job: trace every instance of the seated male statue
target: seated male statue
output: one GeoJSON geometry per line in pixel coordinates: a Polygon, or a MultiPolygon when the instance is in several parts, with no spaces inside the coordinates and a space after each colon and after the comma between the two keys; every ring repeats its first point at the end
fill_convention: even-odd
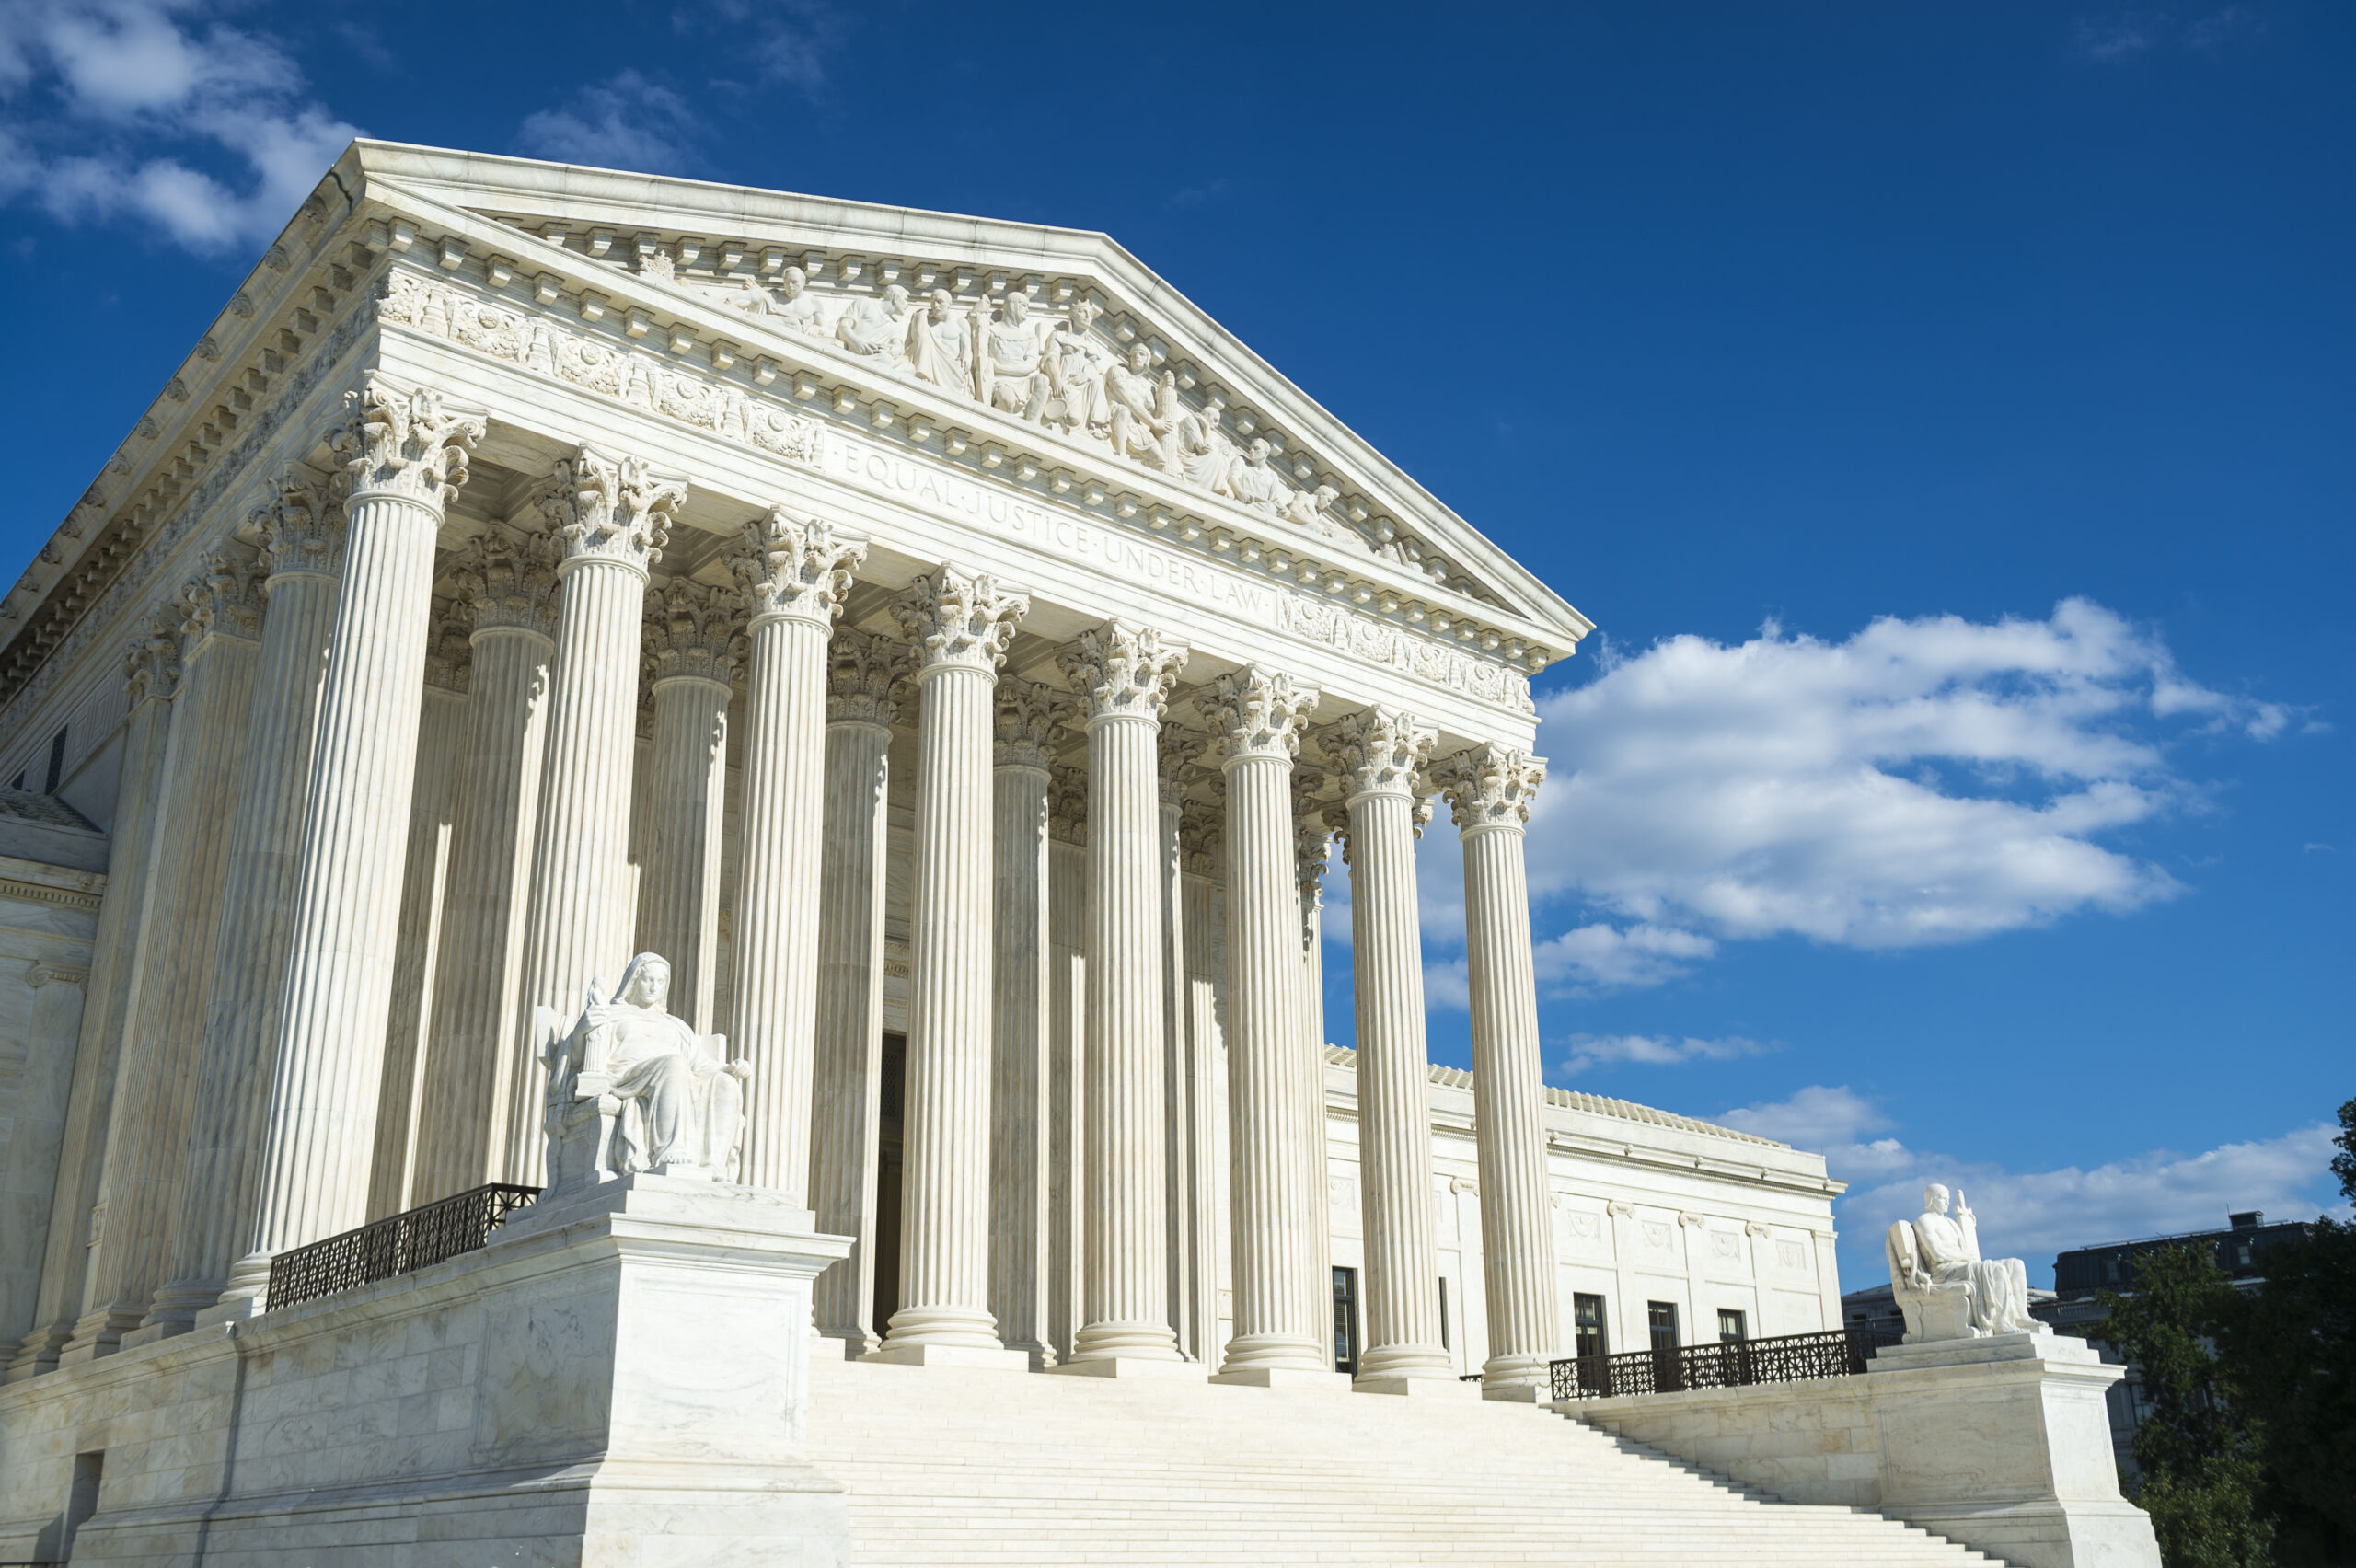
{"type": "Polygon", "coordinates": [[[1923,1213],[1911,1221],[1895,1221],[1887,1234],[1887,1252],[1894,1295],[1905,1316],[1908,1343],[2047,1331],[2028,1315],[2026,1264],[2019,1259],[1983,1260],[1980,1252],[1975,1215],[1958,1189],[1954,1194],[1955,1213],[1949,1216],[1949,1189],[1934,1182],[1923,1189],[1923,1213]]]}
{"type": "Polygon", "coordinates": [[[671,966],[659,954],[641,953],[630,962],[618,988],[607,997],[597,981],[590,983],[583,1012],[568,1032],[552,1009],[538,1009],[545,1054],[550,1070],[547,1124],[550,1191],[642,1171],[722,1181],[733,1181],[742,1128],[743,1081],[750,1076],[750,1064],[727,1058],[723,1035],[700,1036],[666,1009],[671,966]]]}

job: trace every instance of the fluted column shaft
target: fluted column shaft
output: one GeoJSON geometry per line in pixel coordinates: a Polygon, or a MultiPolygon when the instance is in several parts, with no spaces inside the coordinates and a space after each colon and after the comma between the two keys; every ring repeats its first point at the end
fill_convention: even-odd
{"type": "MultiPolygon", "coordinates": [[[[1164,1136],[1163,1211],[1166,1302],[1163,1313],[1184,1355],[1194,1339],[1190,1249],[1193,1226],[1189,1059],[1189,1016],[1180,827],[1183,810],[1169,743],[1184,741],[1174,735],[1163,735],[1160,763],[1161,774],[1157,835],[1158,921],[1161,932],[1162,1096],[1164,1136]]],[[[1185,746],[1190,755],[1200,742],[1185,746]]]]}
{"type": "Polygon", "coordinates": [[[1432,732],[1403,716],[1379,709],[1351,717],[1342,727],[1350,776],[1347,800],[1355,1008],[1367,1287],[1367,1348],[1358,1364],[1361,1379],[1454,1376],[1440,1341],[1426,1045],[1415,856],[1418,803],[1414,778],[1432,732]]]}
{"type": "Polygon", "coordinates": [[[1086,784],[1082,769],[1056,768],[1051,788],[1047,904],[1050,953],[1048,1022],[1048,1339],[1066,1360],[1081,1322],[1084,1244],[1085,1101],[1085,898],[1087,856],[1084,835],[1086,784]]]}
{"type": "Polygon", "coordinates": [[[529,1098],[534,1063],[516,1044],[523,1033],[516,1020],[537,806],[542,777],[552,637],[543,607],[519,620],[487,620],[479,605],[474,633],[466,740],[457,763],[449,869],[429,1032],[415,1189],[422,1202],[454,1194],[488,1182],[525,1180],[525,1169],[509,1162],[539,1123],[539,1106],[529,1098]]]}
{"type": "Polygon", "coordinates": [[[1073,1363],[1115,1358],[1173,1361],[1181,1358],[1169,1320],[1164,977],[1161,836],[1157,767],[1161,713],[1186,651],[1152,631],[1116,622],[1082,635],[1061,658],[1085,705],[1089,773],[1086,959],[1086,1228],[1082,1325],[1075,1338],[1073,1363]]]}
{"type": "MultiPolygon", "coordinates": [[[[885,852],[888,837],[888,709],[880,696],[872,709],[858,709],[826,726],[825,835],[819,872],[824,916],[818,926],[818,963],[811,1127],[810,1200],[820,1231],[853,1237],[853,1252],[821,1274],[814,1287],[814,1320],[820,1333],[845,1341],[861,1354],[880,1343],[873,1321],[877,1189],[879,1172],[885,852]]],[[[838,663],[832,705],[849,703],[838,663]]]]}
{"type": "Polygon", "coordinates": [[[884,1355],[905,1347],[1000,1348],[989,1306],[988,1252],[993,929],[992,882],[994,698],[998,667],[1027,601],[999,593],[993,579],[942,567],[895,604],[895,612],[918,645],[919,732],[910,936],[911,987],[904,1098],[901,1300],[889,1324],[884,1355]]]}
{"type": "Polygon", "coordinates": [[[1181,885],[1189,968],[1184,986],[1188,1021],[1186,1075],[1187,1131],[1190,1224],[1186,1251],[1193,1341],[1184,1347],[1191,1357],[1207,1366],[1218,1364],[1227,1335],[1220,1323],[1220,1276],[1227,1257],[1226,1142],[1218,1100],[1218,1085],[1223,1071],[1219,1000],[1223,988],[1211,966],[1224,963],[1224,920],[1217,902],[1222,891],[1190,868],[1181,885]]]}
{"type": "Polygon", "coordinates": [[[354,398],[359,418],[338,437],[352,460],[345,561],[322,692],[310,780],[257,1204],[247,1255],[233,1273],[232,1289],[259,1295],[270,1253],[355,1227],[364,1216],[420,719],[436,537],[445,502],[465,476],[465,450],[483,435],[480,417],[445,412],[429,392],[400,398],[375,384],[354,398]]]}
{"type": "Polygon", "coordinates": [[[343,516],[324,490],[290,474],[277,505],[261,520],[271,555],[245,767],[231,832],[222,904],[237,913],[220,934],[201,1052],[196,1114],[170,1282],[159,1295],[151,1315],[177,1326],[218,1298],[248,1239],[254,1206],[297,883],[306,799],[341,563],[343,516]]]}
{"type": "Polygon", "coordinates": [[[742,1181],[806,1203],[811,1164],[811,1127],[819,940],[829,638],[854,566],[865,558],[864,545],[837,536],[830,524],[775,513],[751,526],[733,564],[752,600],[742,835],[733,929],[735,1055],[751,1062],[742,1181]]]}
{"type": "Polygon", "coordinates": [[[1292,803],[1293,754],[1315,692],[1268,672],[1249,668],[1221,680],[1201,704],[1219,743],[1226,788],[1229,1134],[1234,1328],[1221,1371],[1231,1374],[1275,1368],[1330,1372],[1318,1318],[1324,1283],[1315,1274],[1324,1220],[1322,1175],[1311,1169],[1320,1107],[1311,1099],[1312,1081],[1301,1066],[1306,1006],[1292,803]]]}
{"type": "Polygon", "coordinates": [[[1544,1095],[1525,859],[1526,821],[1530,800],[1543,776],[1543,762],[1508,747],[1485,746],[1452,758],[1435,772],[1451,799],[1461,836],[1476,1128],[1489,1355],[1484,1369],[1487,1387],[1542,1386],[1558,1343],[1558,1291],[1543,1118],[1544,1095]]]}
{"type": "Polygon", "coordinates": [[[1294,1069],[1304,1081],[1300,1091],[1309,1113],[1307,1219],[1315,1262],[1309,1282],[1310,1304],[1326,1367],[1336,1365],[1337,1350],[1333,1299],[1332,1228],[1325,1078],[1326,1049],[1322,934],[1322,882],[1331,840],[1325,825],[1326,807],[1309,797],[1323,777],[1295,770],[1293,797],[1299,923],[1297,959],[1300,972],[1299,1035],[1290,1055],[1294,1069]]]}
{"type": "Polygon", "coordinates": [[[1046,1156],[1050,982],[1047,890],[1049,772],[1044,758],[1030,749],[1016,750],[1010,764],[1004,711],[1000,713],[999,765],[994,771],[994,999],[991,1170],[991,1305],[1004,1345],[1031,1353],[1035,1366],[1053,1366],[1057,1358],[1046,1333],[1048,1189],[1046,1156]]]}
{"type": "Polygon", "coordinates": [[[188,648],[161,799],[163,826],[151,912],[162,917],[144,936],[148,968],[125,1036],[108,1137],[108,1157],[100,1198],[106,1215],[93,1252],[90,1296],[64,1358],[107,1354],[128,1330],[145,1325],[156,1293],[167,1281],[187,1177],[204,1023],[223,912],[222,894],[254,689],[260,597],[252,571],[225,550],[216,552],[182,597],[188,648]]]}
{"type": "Polygon", "coordinates": [[[673,1008],[699,1032],[712,1029],[717,965],[719,893],[722,859],[729,685],[696,675],[658,680],[653,686],[653,732],[646,805],[646,835],[640,878],[636,947],[664,955],[673,965],[673,1008]]]}

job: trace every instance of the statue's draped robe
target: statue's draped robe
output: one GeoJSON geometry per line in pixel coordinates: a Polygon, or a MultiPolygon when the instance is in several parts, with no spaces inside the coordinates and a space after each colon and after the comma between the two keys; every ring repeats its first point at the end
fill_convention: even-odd
{"type": "Polygon", "coordinates": [[[735,1080],[685,1022],[665,1011],[617,1003],[607,1022],[593,1027],[603,1033],[603,1057],[610,1076],[610,1093],[624,1102],[613,1159],[615,1170],[625,1171],[653,1170],[675,1164],[706,1166],[722,1175],[741,1116],[741,1092],[735,1080]]]}

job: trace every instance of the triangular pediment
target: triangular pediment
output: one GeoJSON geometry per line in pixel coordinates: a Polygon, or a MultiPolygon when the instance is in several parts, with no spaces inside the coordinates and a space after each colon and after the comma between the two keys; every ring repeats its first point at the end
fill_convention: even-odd
{"type": "Polygon", "coordinates": [[[364,142],[352,149],[373,204],[454,210],[500,225],[515,237],[506,264],[527,277],[560,251],[567,274],[600,270],[641,298],[688,297],[742,320],[747,340],[770,340],[833,370],[972,405],[976,415],[1021,423],[1141,476],[1258,518],[1272,539],[1333,557],[1379,559],[1447,592],[1543,628],[1557,657],[1592,628],[1586,617],[1105,235],[523,159],[364,142]]]}

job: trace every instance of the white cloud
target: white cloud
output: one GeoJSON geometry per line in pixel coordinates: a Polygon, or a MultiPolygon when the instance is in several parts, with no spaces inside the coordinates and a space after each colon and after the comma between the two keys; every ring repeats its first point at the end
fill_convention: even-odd
{"type": "Polygon", "coordinates": [[[532,113],[518,129],[518,145],[526,155],[578,164],[642,172],[680,173],[693,167],[702,128],[685,99],[676,91],[648,79],[634,69],[625,69],[606,82],[575,88],[565,105],[532,113]]]}
{"type": "Polygon", "coordinates": [[[1730,1110],[1710,1119],[1826,1155],[1829,1174],[1852,1185],[1837,1206],[1843,1240],[1843,1288],[1852,1290],[1887,1278],[1881,1239],[1891,1223],[1919,1213],[1922,1188],[1933,1181],[1963,1190],[1978,1215],[1984,1253],[2024,1258],[2033,1280],[2049,1282],[2056,1253],[2103,1241],[2223,1228],[2228,1213],[2258,1208],[2277,1218],[2305,1218],[2326,1211],[2336,1125],[2316,1124],[2266,1139],[2227,1144],[2194,1155],[2158,1149],[2089,1168],[2015,1172],[1985,1159],[1914,1149],[1894,1136],[1868,1136],[1892,1130],[1892,1122],[1873,1101],[1844,1085],[1802,1088],[1785,1100],[1730,1110]]]}
{"type": "Polygon", "coordinates": [[[1594,681],[1542,701],[1541,747],[1557,759],[1555,781],[1539,796],[1529,841],[1533,894],[1586,903],[1586,922],[1539,943],[1540,975],[1566,989],[1657,985],[1714,954],[1717,942],[1791,934],[1865,950],[1963,941],[2093,909],[2122,913],[2183,891],[2166,870],[2102,840],[2202,801],[2170,761],[2169,741],[2193,734],[2269,740],[2290,728],[2292,710],[2217,691],[2185,678],[2158,638],[2099,605],[2073,598],[2042,620],[1880,619],[1839,644],[1769,627],[1739,647],[1681,635],[1606,667],[1594,681]]]}
{"type": "Polygon", "coordinates": [[[1714,1039],[1624,1034],[1599,1035],[1573,1034],[1566,1043],[1572,1051],[1559,1069],[1565,1074],[1576,1074],[1600,1065],[1628,1063],[1656,1066],[1677,1065],[1692,1061],[1724,1061],[1769,1053],[1775,1047],[1745,1037],[1732,1036],[1714,1039]]]}
{"type": "Polygon", "coordinates": [[[202,0],[0,0],[0,152],[6,159],[0,197],[28,197],[62,223],[143,218],[186,248],[206,253],[256,244],[274,234],[358,130],[306,96],[303,74],[273,40],[211,21],[202,0]]]}

